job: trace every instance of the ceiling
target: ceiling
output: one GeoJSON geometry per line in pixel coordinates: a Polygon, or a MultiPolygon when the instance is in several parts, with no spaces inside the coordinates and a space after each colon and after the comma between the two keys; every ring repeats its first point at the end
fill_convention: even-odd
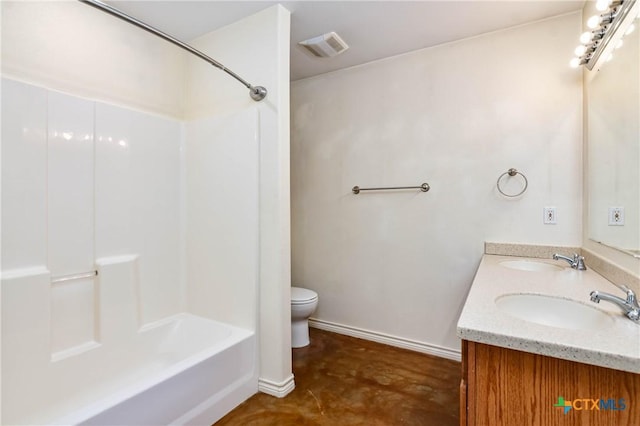
{"type": "MultiPolygon", "coordinates": [[[[183,41],[188,41],[278,3],[292,12],[291,23],[291,80],[296,80],[419,49],[465,38],[579,10],[584,6],[585,0],[522,1],[517,0],[485,1],[481,0],[463,1],[448,0],[438,1],[400,1],[396,0],[378,1],[206,1],[118,1],[107,2],[123,11],[183,41]],[[331,31],[337,32],[351,48],[334,58],[316,58],[297,45],[298,42],[331,31]]],[[[215,58],[223,63],[225,58],[215,58]]]]}

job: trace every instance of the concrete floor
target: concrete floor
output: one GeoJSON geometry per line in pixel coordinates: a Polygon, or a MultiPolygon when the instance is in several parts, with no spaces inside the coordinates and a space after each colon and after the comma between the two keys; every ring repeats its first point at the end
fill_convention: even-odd
{"type": "Polygon", "coordinates": [[[457,426],[459,422],[459,387],[461,376],[460,363],[411,351],[315,329],[311,329],[311,346],[293,350],[293,365],[296,387],[287,397],[280,399],[260,393],[253,396],[216,423],[216,426],[227,425],[258,426],[320,425],[324,426],[381,425],[457,426]]]}

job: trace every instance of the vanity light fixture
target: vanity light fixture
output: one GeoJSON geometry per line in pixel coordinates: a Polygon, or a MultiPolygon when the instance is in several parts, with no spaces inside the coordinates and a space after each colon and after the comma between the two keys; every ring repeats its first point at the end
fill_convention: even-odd
{"type": "Polygon", "coordinates": [[[616,16],[616,12],[615,8],[613,11],[600,15],[595,15],[589,18],[587,22],[587,26],[592,29],[599,27],[605,26],[613,22],[616,16]]]}
{"type": "Polygon", "coordinates": [[[582,65],[585,65],[587,62],[587,58],[585,57],[581,58],[575,57],[570,62],[570,66],[573,68],[577,68],[582,65]]]}
{"type": "MultiPolygon", "coordinates": [[[[596,5],[597,10],[604,13],[590,17],[587,22],[587,26],[592,30],[583,33],[580,37],[580,44],[574,51],[575,56],[570,62],[570,67],[577,68],[584,64],[590,71],[594,67],[599,58],[603,53],[607,45],[611,40],[615,32],[620,26],[639,0],[597,0],[596,5]]],[[[634,26],[632,23],[626,31],[626,35],[633,30],[634,26]]],[[[620,40],[615,47],[618,48],[623,44],[620,40]]],[[[607,60],[611,60],[611,55],[607,55],[607,60]]]]}
{"type": "Polygon", "coordinates": [[[584,32],[580,37],[580,42],[584,44],[587,44],[593,41],[595,42],[600,40],[604,37],[605,31],[606,30],[601,29],[596,30],[584,32]]]}
{"type": "Polygon", "coordinates": [[[580,45],[574,50],[575,55],[579,57],[585,54],[587,50],[587,46],[585,45],[580,45]]]}

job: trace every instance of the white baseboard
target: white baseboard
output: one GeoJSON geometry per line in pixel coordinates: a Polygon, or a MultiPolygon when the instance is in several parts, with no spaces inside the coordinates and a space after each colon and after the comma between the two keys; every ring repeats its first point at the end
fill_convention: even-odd
{"type": "Polygon", "coordinates": [[[331,322],[312,318],[308,321],[311,327],[363,339],[423,353],[460,362],[461,360],[461,352],[459,351],[430,344],[395,336],[331,322]]]}
{"type": "Polygon", "coordinates": [[[292,373],[288,378],[283,381],[279,383],[268,380],[267,379],[259,378],[258,383],[258,391],[280,398],[284,397],[294,390],[295,386],[294,377],[292,373]]]}

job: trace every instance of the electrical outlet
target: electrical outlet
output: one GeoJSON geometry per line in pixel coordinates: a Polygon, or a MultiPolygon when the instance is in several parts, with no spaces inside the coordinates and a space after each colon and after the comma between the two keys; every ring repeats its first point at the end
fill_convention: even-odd
{"type": "Polygon", "coordinates": [[[543,220],[544,224],[557,224],[557,218],[556,207],[550,206],[548,207],[544,207],[544,216],[543,220]]]}
{"type": "Polygon", "coordinates": [[[608,222],[608,226],[624,226],[624,207],[609,207],[608,222]]]}

